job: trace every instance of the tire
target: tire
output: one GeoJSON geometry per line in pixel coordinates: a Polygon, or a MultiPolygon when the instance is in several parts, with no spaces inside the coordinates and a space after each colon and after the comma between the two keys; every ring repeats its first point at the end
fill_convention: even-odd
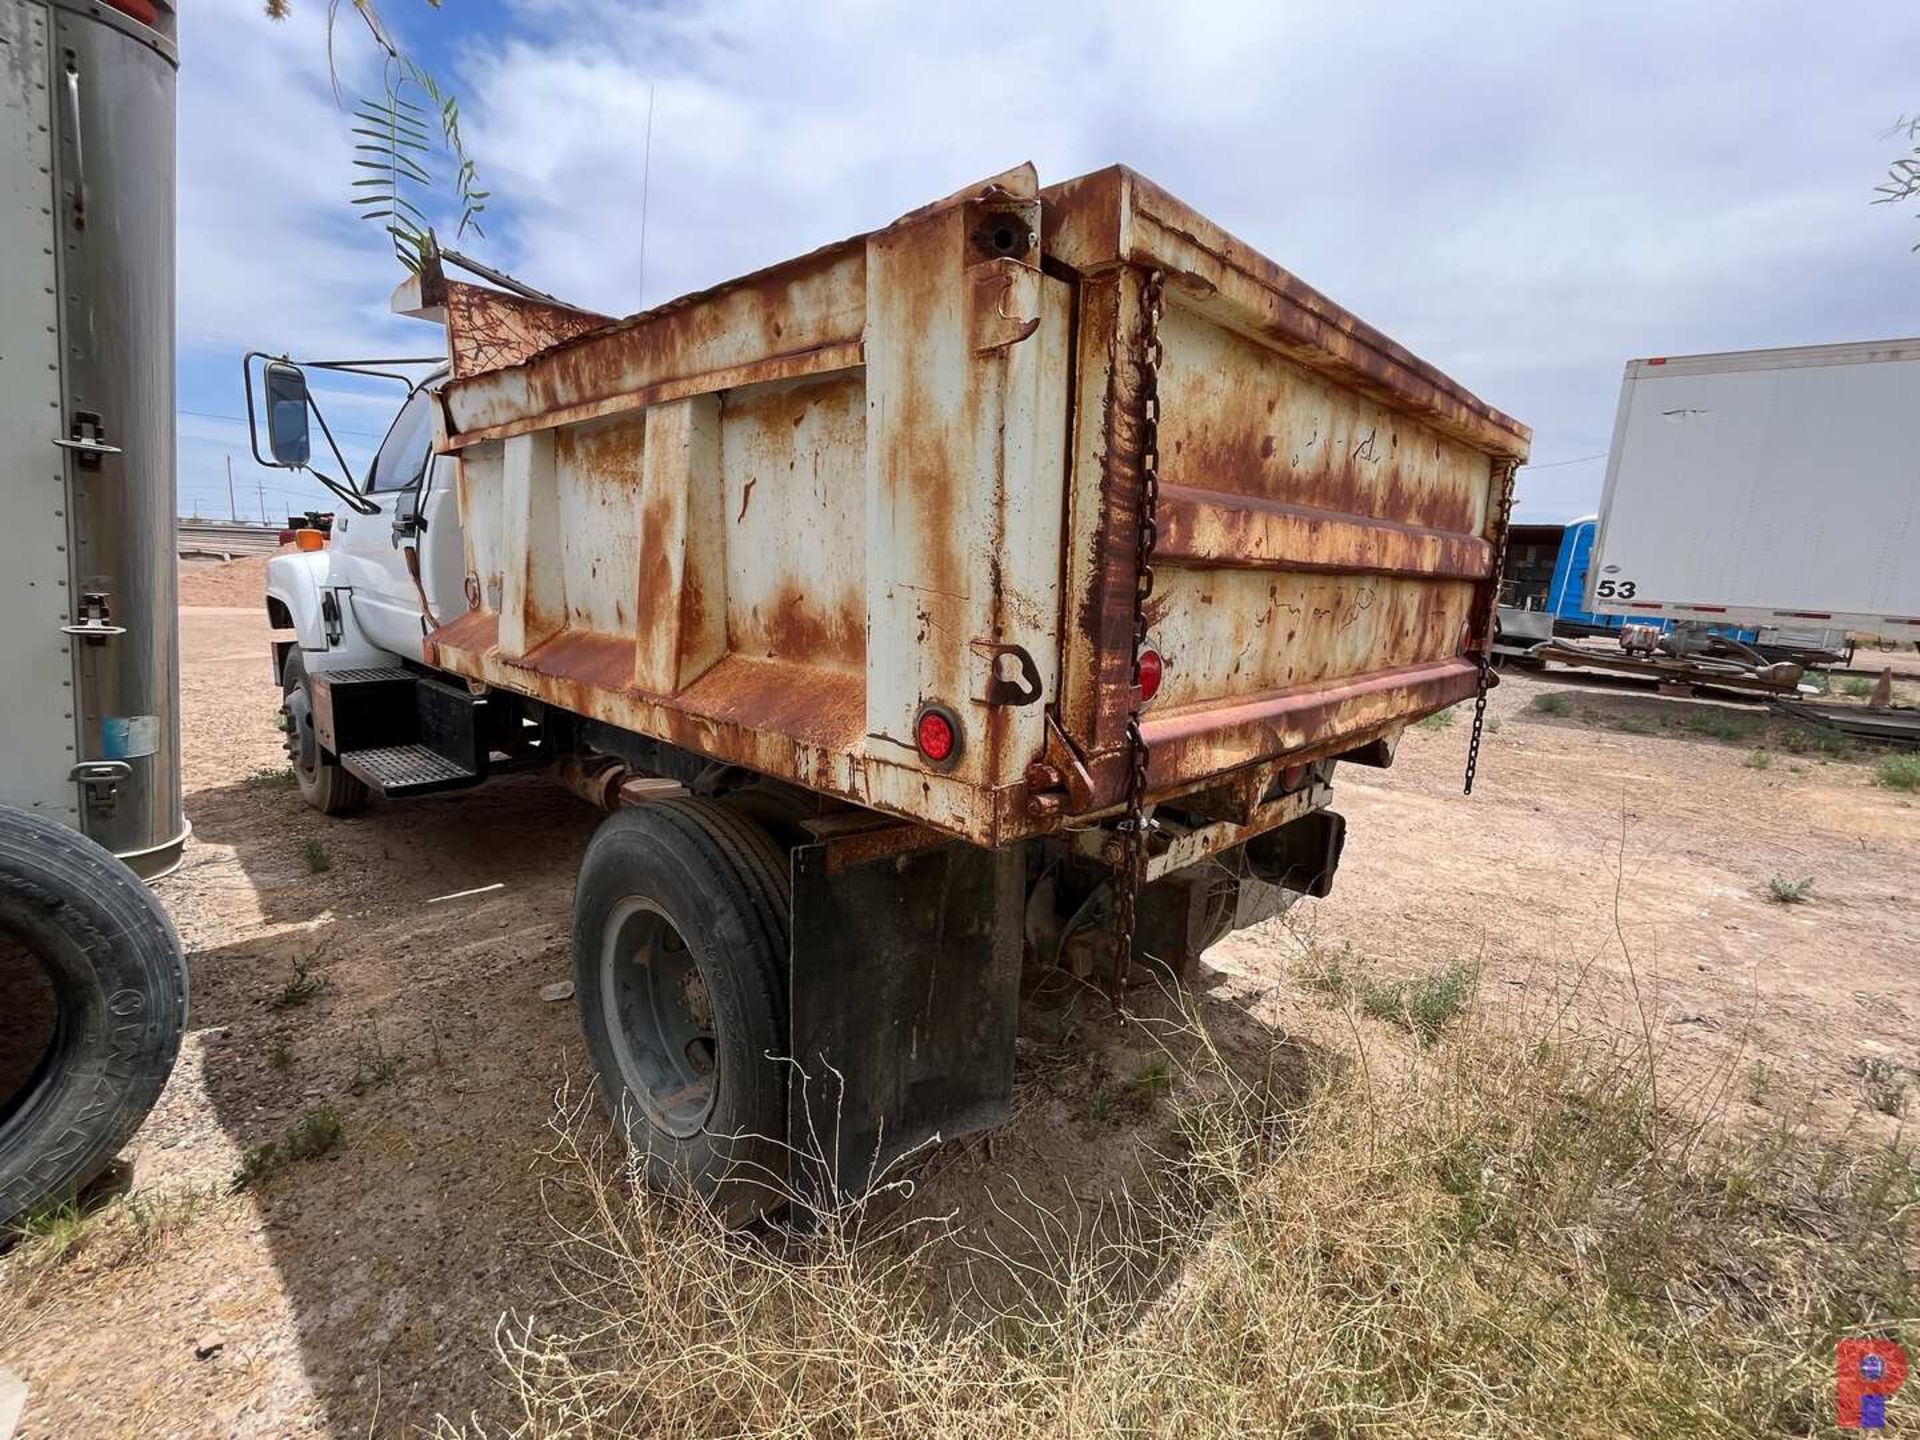
{"type": "Polygon", "coordinates": [[[101,846],[69,829],[23,811],[0,807],[0,1229],[36,1207],[66,1200],[102,1171],[148,1113],[171,1072],[187,1020],[187,975],[180,946],[166,914],[134,873],[101,846]]]}
{"type": "Polygon", "coordinates": [[[716,796],[718,803],[737,813],[770,836],[778,847],[787,850],[809,843],[812,838],[802,822],[819,814],[816,799],[805,792],[771,781],[755,780],[716,796]]]}
{"type": "Polygon", "coordinates": [[[655,802],[615,813],[600,825],[581,865],[575,902],[574,959],[576,1004],[602,1099],[657,1188],[697,1191],[732,1224],[744,1224],[785,1204],[787,1083],[788,1013],[789,882],[786,857],[764,832],[730,808],[704,798],[655,802]]]}
{"type": "Polygon", "coordinates": [[[367,785],[324,754],[313,730],[311,689],[301,650],[296,647],[289,651],[282,669],[283,715],[286,751],[303,799],[313,808],[328,816],[344,816],[361,810],[368,797],[367,785]]]}

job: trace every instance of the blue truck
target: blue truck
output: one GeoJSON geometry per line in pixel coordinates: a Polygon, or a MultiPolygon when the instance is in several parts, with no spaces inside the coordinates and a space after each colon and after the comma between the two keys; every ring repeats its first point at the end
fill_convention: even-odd
{"type": "MultiPolygon", "coordinates": [[[[1535,644],[1548,639],[1576,639],[1618,635],[1625,624],[1667,632],[1677,622],[1658,616],[1634,617],[1596,613],[1588,608],[1588,576],[1599,525],[1598,516],[1585,516],[1562,525],[1516,524],[1510,529],[1507,567],[1503,578],[1500,611],[1501,642],[1495,648],[1510,658],[1522,657],[1535,644]]],[[[1771,660],[1781,658],[1846,660],[1849,656],[1844,634],[1817,630],[1788,630],[1727,625],[1709,627],[1709,632],[1750,646],[1771,660]]]]}

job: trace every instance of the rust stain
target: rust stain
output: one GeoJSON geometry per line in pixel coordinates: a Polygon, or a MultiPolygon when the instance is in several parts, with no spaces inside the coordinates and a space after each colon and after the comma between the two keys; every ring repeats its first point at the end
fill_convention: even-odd
{"type": "Polygon", "coordinates": [[[1464,657],[1341,680],[1289,688],[1149,717],[1141,725],[1150,750],[1150,784],[1172,784],[1255,761],[1284,755],[1290,762],[1363,744],[1382,728],[1400,725],[1473,694],[1478,682],[1478,666],[1464,657]]]}
{"type": "Polygon", "coordinates": [[[638,588],[641,623],[653,625],[674,608],[674,584],[677,577],[685,583],[677,544],[679,508],[673,496],[658,492],[647,494],[643,502],[640,525],[639,584],[638,588]]]}
{"type": "Polygon", "coordinates": [[[679,701],[689,715],[711,722],[789,737],[790,741],[851,749],[865,728],[865,690],[860,678],[814,666],[733,656],[724,660],[680,694],[679,701]]]}
{"type": "Polygon", "coordinates": [[[1482,580],[1492,574],[1493,546],[1478,536],[1322,510],[1248,495],[1218,492],[1167,483],[1161,489],[1156,560],[1199,562],[1232,567],[1417,575],[1482,580]]]}
{"type": "Polygon", "coordinates": [[[808,355],[823,356],[829,369],[856,362],[864,314],[866,237],[856,237],[572,338],[542,351],[508,373],[452,381],[443,392],[443,402],[460,427],[455,444],[509,432],[530,421],[548,426],[674,396],[673,383],[700,380],[704,389],[751,384],[805,372],[808,355]]]}
{"type": "Polygon", "coordinates": [[[625,637],[566,629],[532,650],[518,663],[523,668],[592,689],[626,690],[633,682],[634,654],[631,642],[625,637]]]}
{"type": "Polygon", "coordinates": [[[459,615],[431,632],[423,640],[428,664],[444,664],[440,657],[442,650],[482,656],[496,649],[498,642],[499,620],[497,613],[473,610],[459,615]]]}
{"type": "Polygon", "coordinates": [[[1171,307],[1163,326],[1168,342],[1162,377],[1167,478],[1195,488],[1237,493],[1374,519],[1474,535],[1483,528],[1486,456],[1351,389],[1343,389],[1327,376],[1178,307],[1171,307]]]}
{"type": "Polygon", "coordinates": [[[803,590],[797,581],[788,581],[780,585],[764,605],[755,607],[755,635],[764,648],[763,658],[805,664],[831,663],[838,669],[851,669],[865,652],[865,608],[857,608],[852,598],[838,611],[822,611],[818,596],[803,590]]]}
{"type": "Polygon", "coordinates": [[[947,842],[948,836],[933,828],[914,824],[887,824],[844,834],[835,835],[826,840],[826,871],[831,874],[874,860],[909,853],[947,842]]]}
{"type": "Polygon", "coordinates": [[[444,299],[453,375],[466,377],[515,366],[553,345],[594,331],[610,323],[606,316],[537,301],[498,290],[459,282],[444,282],[444,299]]]}
{"type": "Polygon", "coordinates": [[[1049,256],[1087,272],[1127,264],[1165,269],[1193,303],[1204,309],[1234,309],[1276,345],[1349,387],[1362,389],[1397,408],[1423,416],[1478,448],[1524,460],[1532,434],[1525,426],[1482,401],[1444,374],[1144,177],[1121,165],[1041,190],[1049,256]]]}
{"type": "MultiPolygon", "coordinates": [[[[1098,444],[1101,461],[1095,510],[1097,520],[1092,542],[1092,576],[1077,605],[1079,629],[1069,654],[1091,670],[1091,711],[1068,731],[1083,748],[1098,786],[1106,775],[1099,761],[1119,754],[1131,705],[1135,555],[1139,511],[1141,446],[1138,355],[1144,315],[1140,301],[1141,278],[1130,272],[1084,294],[1082,348],[1083,364],[1107,377],[1100,415],[1084,417],[1079,443],[1098,444]]],[[[1117,791],[1104,790],[1101,799],[1117,799],[1117,791]]]]}

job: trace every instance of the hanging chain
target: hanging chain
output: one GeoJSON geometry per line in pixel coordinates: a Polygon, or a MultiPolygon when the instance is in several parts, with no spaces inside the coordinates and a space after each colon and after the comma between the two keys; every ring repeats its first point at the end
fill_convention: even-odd
{"type": "Polygon", "coordinates": [[[1474,713],[1465,767],[1463,792],[1468,796],[1472,793],[1482,739],[1490,680],[1492,647],[1497,630],[1499,597],[1503,580],[1518,461],[1509,459],[1501,462],[1501,486],[1485,636],[1479,663],[1479,671],[1474,713]]]}
{"type": "Polygon", "coordinates": [[[1138,898],[1147,870],[1149,827],[1147,812],[1149,752],[1141,730],[1139,658],[1148,640],[1148,604],[1154,588],[1153,556],[1157,540],[1157,510],[1160,480],[1159,433],[1160,422],[1159,371],[1163,357],[1160,324],[1164,308],[1164,274],[1158,270],[1150,272],[1144,289],[1145,331],[1139,356],[1141,411],[1139,458],[1140,485],[1136,531],[1130,702],[1126,734],[1128,753],[1127,814],[1120,827],[1122,842],[1121,872],[1116,879],[1111,989],[1116,1001],[1124,991],[1132,963],[1138,898]]]}

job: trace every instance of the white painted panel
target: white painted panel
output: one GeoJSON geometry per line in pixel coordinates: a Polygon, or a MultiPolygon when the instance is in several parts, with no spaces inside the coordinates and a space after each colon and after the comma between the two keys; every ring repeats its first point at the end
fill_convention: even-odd
{"type": "Polygon", "coordinates": [[[0,689],[0,801],[77,826],[77,789],[67,778],[76,757],[70,644],[60,627],[68,621],[68,540],[63,453],[53,442],[60,437],[54,197],[48,57],[50,18],[45,4],[14,2],[0,11],[0,210],[0,480],[5,486],[4,524],[0,524],[0,671],[7,679],[0,689]]]}
{"type": "MultiPolygon", "coordinates": [[[[465,539],[466,567],[480,582],[483,608],[497,612],[502,606],[504,577],[501,534],[501,511],[504,477],[504,442],[492,441],[471,447],[456,457],[443,457],[440,463],[449,465],[458,477],[459,521],[465,539]]],[[[443,621],[460,612],[456,609],[440,612],[443,621]]]]}
{"type": "Polygon", "coordinates": [[[747,658],[791,660],[853,673],[864,669],[867,651],[865,456],[865,393],[861,371],[825,380],[760,386],[729,392],[721,409],[721,457],[725,528],[728,649],[747,658]]]}
{"type": "Polygon", "coordinates": [[[542,431],[508,439],[505,444],[501,506],[503,553],[510,559],[505,569],[499,631],[499,647],[507,656],[523,656],[564,627],[564,593],[555,492],[554,431],[542,431]]]}
{"type": "Polygon", "coordinates": [[[566,428],[555,432],[555,490],[561,554],[539,557],[540,563],[551,565],[558,558],[565,569],[566,627],[604,635],[633,635],[639,583],[640,484],[645,422],[641,413],[566,428]]]}
{"type": "Polygon", "coordinates": [[[1586,600],[1594,611],[1616,614],[1684,613],[1684,607],[1724,607],[1727,621],[1769,623],[1797,611],[1912,639],[1913,626],[1889,623],[1920,619],[1920,451],[1913,444],[1913,422],[1920,413],[1920,340],[1681,358],[1628,366],[1586,600]]]}

